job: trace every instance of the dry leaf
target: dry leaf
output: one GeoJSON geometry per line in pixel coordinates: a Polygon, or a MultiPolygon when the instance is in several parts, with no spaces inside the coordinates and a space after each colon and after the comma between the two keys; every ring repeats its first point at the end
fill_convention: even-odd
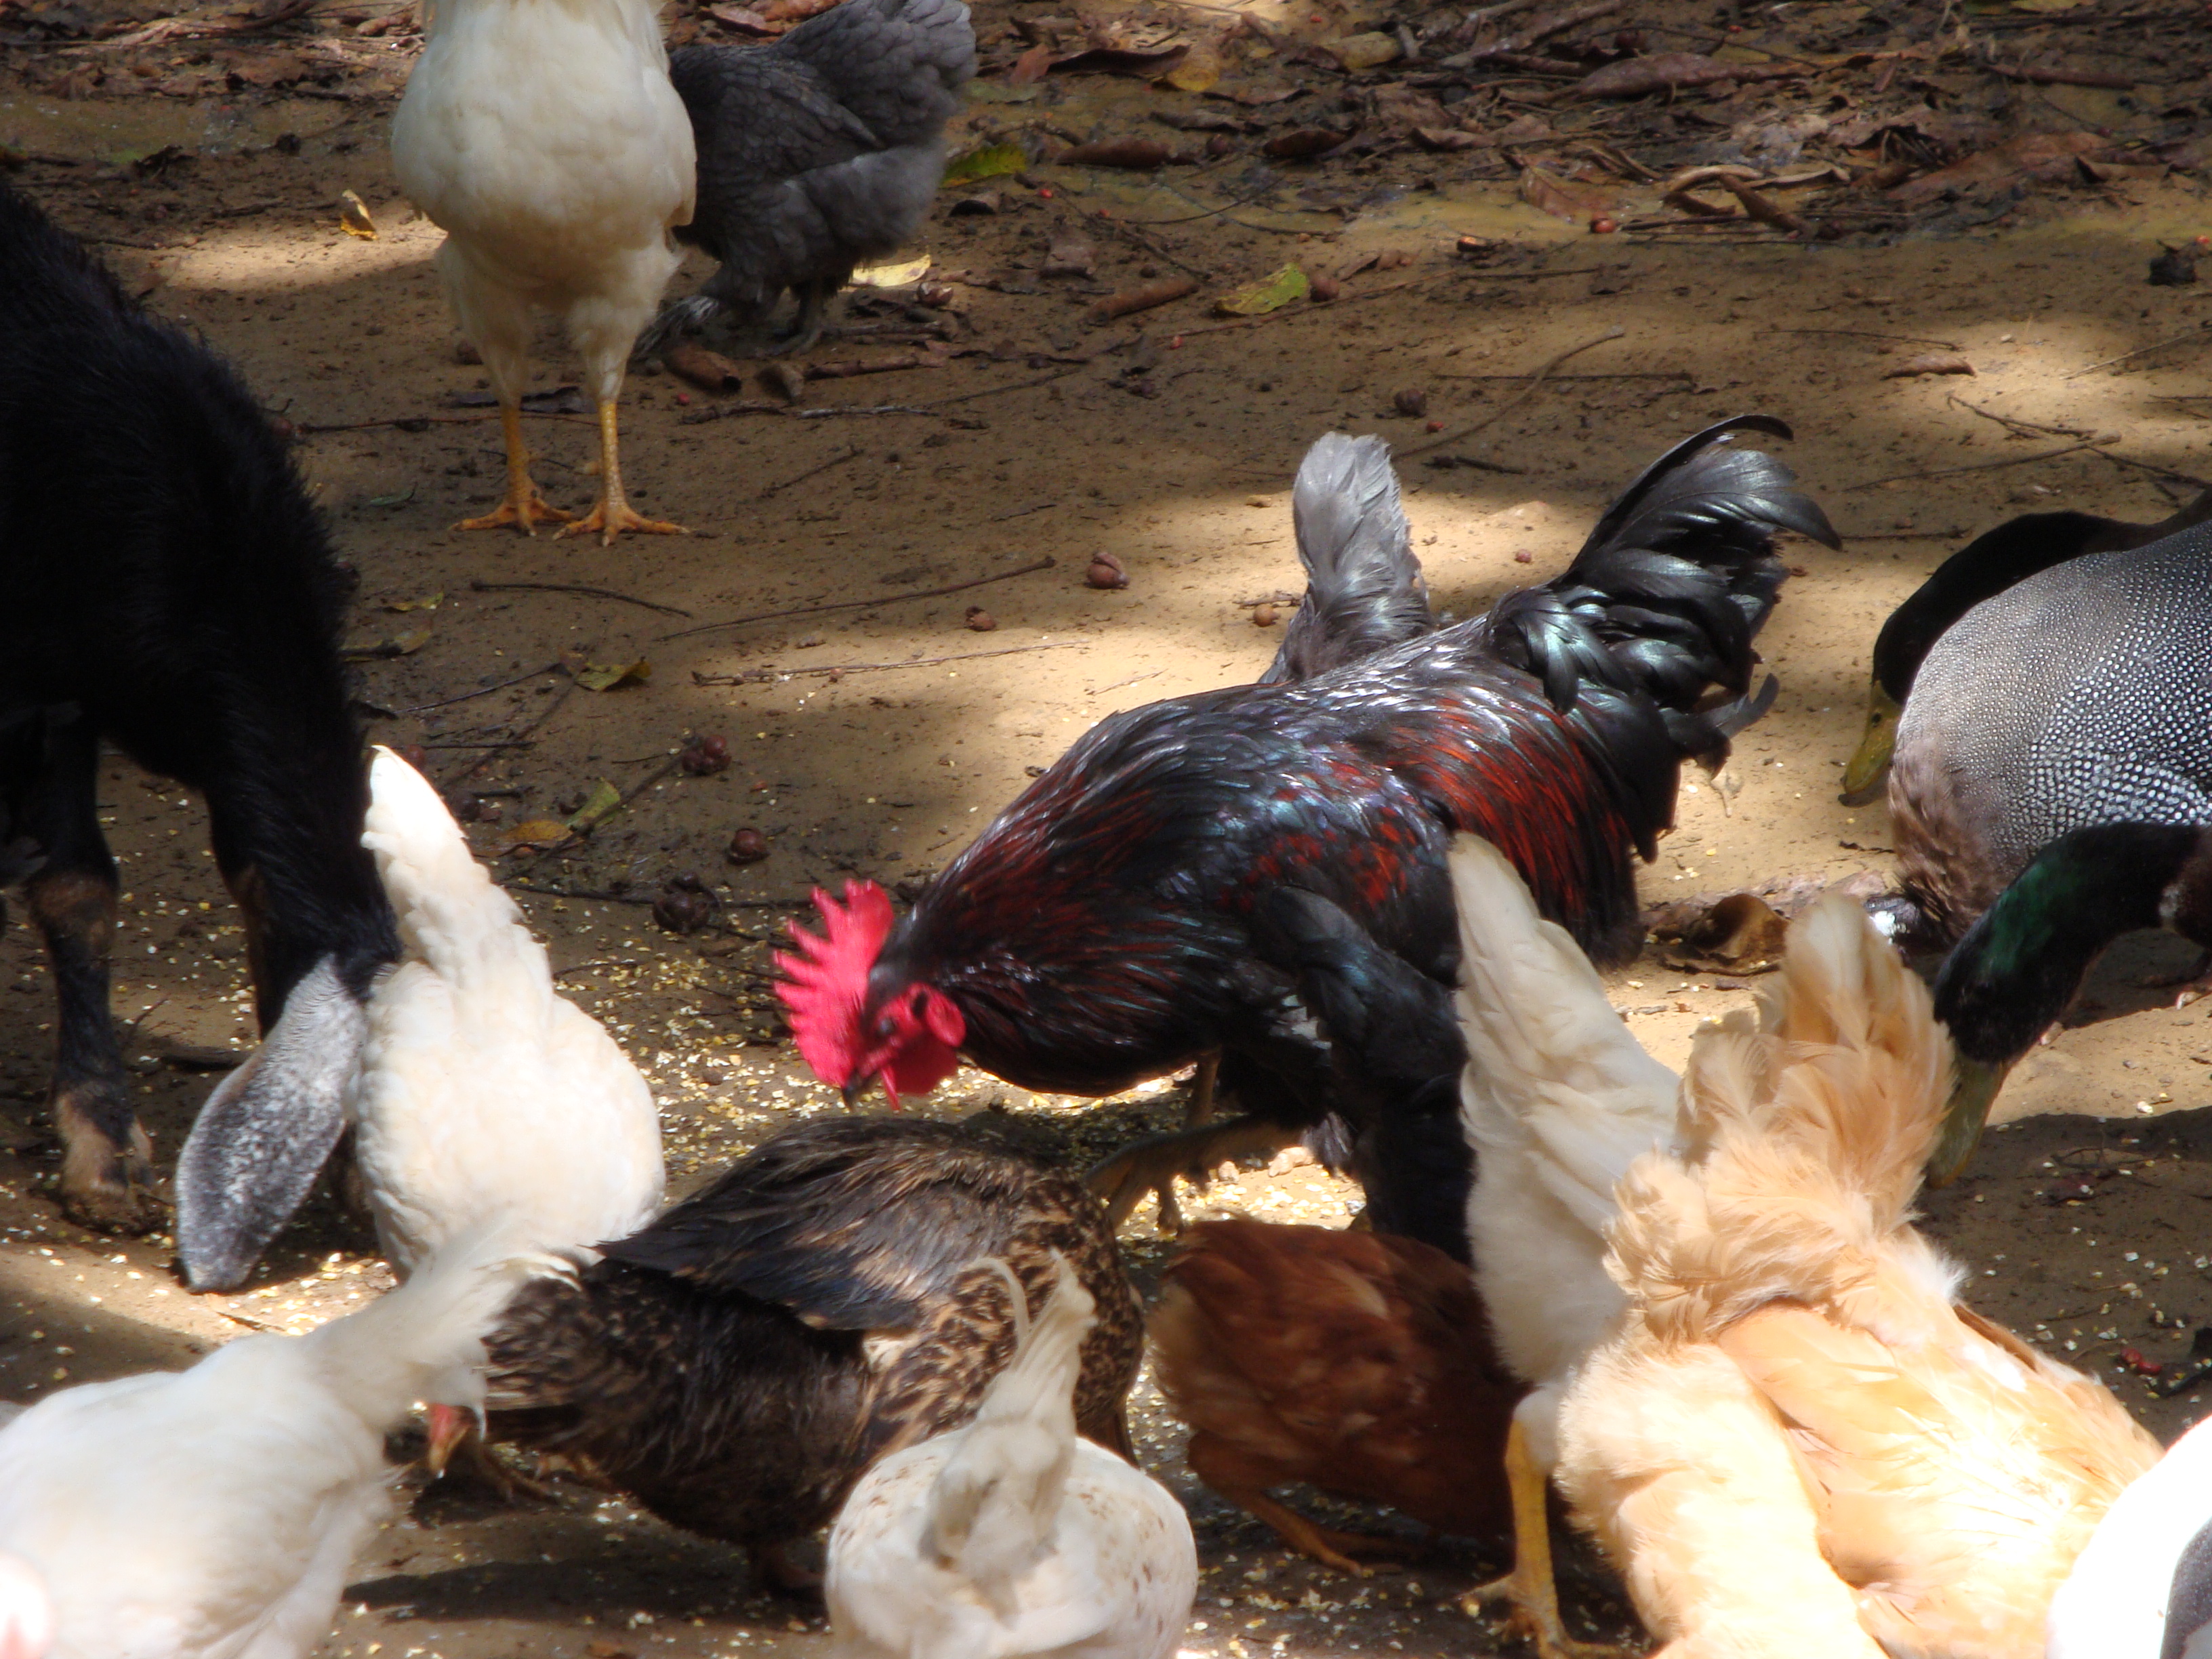
{"type": "Polygon", "coordinates": [[[1547,214],[1570,221],[1579,221],[1613,211],[1616,204],[1613,191],[1564,179],[1539,168],[1527,166],[1520,177],[1520,193],[1523,200],[1547,214]]]}
{"type": "Polygon", "coordinates": [[[2004,185],[2021,176],[2056,177],[2071,171],[2078,156],[2112,147],[2112,140],[2090,132],[2031,134],[1969,156],[1941,169],[1900,185],[1888,191],[1888,198],[1907,207],[1931,201],[1954,189],[2004,185]]]}
{"type": "Polygon", "coordinates": [[[1257,316],[1271,313],[1308,295],[1311,287],[1306,273],[1296,264],[1288,264],[1266,276],[1217,299],[1214,308],[1222,314],[1240,317],[1257,316]]]}
{"type": "Polygon", "coordinates": [[[1018,59],[1006,76],[1006,84],[1015,87],[1028,86],[1043,79],[1051,66],[1054,52],[1050,46],[1041,43],[1028,49],[1018,59]]]}
{"type": "Polygon", "coordinates": [[[567,825],[558,821],[541,818],[525,821],[505,831],[501,838],[502,850],[526,848],[541,849],[562,845],[573,838],[573,833],[567,825]]]}
{"type": "Polygon", "coordinates": [[[1803,65],[1725,63],[1690,53],[1674,52],[1644,56],[1607,64],[1584,77],[1572,90],[1584,97],[1636,97],[1652,93],[1713,84],[1723,81],[1741,82],[1802,76],[1808,72],[1803,65]]]}
{"type": "Polygon", "coordinates": [[[341,227],[348,234],[366,240],[375,240],[378,235],[377,228],[368,209],[356,192],[349,189],[342,191],[339,199],[341,227]]]}
{"type": "Polygon", "coordinates": [[[884,289],[909,286],[921,281],[927,275],[933,258],[926,253],[919,257],[900,261],[859,266],[849,279],[853,285],[884,289]]]}
{"type": "Polygon", "coordinates": [[[1346,70],[1355,72],[1382,66],[1400,58],[1403,49],[1395,35],[1379,31],[1364,33],[1321,42],[1322,48],[1336,58],[1346,70]]]}
{"type": "Polygon", "coordinates": [[[743,366],[725,356],[692,343],[681,343],[663,354],[662,363],[672,374],[702,389],[717,392],[740,389],[744,383],[743,366]]]}
{"type": "Polygon", "coordinates": [[[417,611],[434,611],[442,604],[445,595],[441,590],[417,597],[388,601],[384,609],[395,613],[406,613],[417,611]]]}
{"type": "Polygon", "coordinates": [[[1273,160],[1307,160],[1326,155],[1344,144],[1354,135],[1352,131],[1338,132],[1319,128],[1304,128],[1280,134],[1268,141],[1263,147],[1262,153],[1273,160]]]}
{"type": "Polygon", "coordinates": [[[1090,276],[1093,274],[1097,257],[1095,248],[1086,239],[1074,233],[1064,231],[1055,235],[1050,245],[1045,261],[1039,268],[1040,275],[1090,276]]]}
{"type": "Polygon", "coordinates": [[[1474,134],[1456,129],[1416,125],[1410,129],[1411,137],[1424,148],[1434,151],[1460,151],[1486,148],[1486,141],[1474,134]]]}
{"type": "Polygon", "coordinates": [[[641,684],[648,680],[652,671],[649,660],[640,659],[631,663],[621,665],[588,664],[574,673],[574,683],[582,689],[595,692],[605,692],[627,684],[641,684]]]}
{"type": "Polygon", "coordinates": [[[1188,94],[1204,94],[1218,82],[1224,70],[1219,34],[1194,44],[1180,64],[1170,70],[1164,78],[1167,85],[1188,94]]]}
{"type": "Polygon", "coordinates": [[[1186,276],[1158,279],[1107,296],[1091,307],[1091,319],[1101,322],[1164,305],[1196,293],[1199,285],[1195,280],[1186,276]]]}
{"type": "Polygon", "coordinates": [[[589,831],[622,805],[622,793],[609,781],[601,779],[596,783],[580,808],[568,821],[568,829],[580,833],[589,831]]]}

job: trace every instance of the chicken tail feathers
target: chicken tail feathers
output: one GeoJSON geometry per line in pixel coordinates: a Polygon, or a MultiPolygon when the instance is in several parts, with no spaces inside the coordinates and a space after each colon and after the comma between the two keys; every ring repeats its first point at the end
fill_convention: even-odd
{"type": "Polygon", "coordinates": [[[398,1426],[418,1400],[481,1413],[484,1399],[484,1341],[519,1288],[533,1279],[571,1273],[563,1259],[525,1249],[512,1225],[496,1224],[475,1230],[440,1252],[401,1285],[357,1312],[324,1326],[301,1340],[313,1350],[328,1388],[380,1433],[398,1426]]]}
{"type": "Polygon", "coordinates": [[[1066,1259],[1054,1252],[1055,1286],[1041,1312],[1029,1319],[1020,1284],[1000,1262],[1017,1313],[1017,1350],[989,1388],[931,1487],[921,1547],[994,1601],[1011,1587],[1048,1542],[1074,1455],[1076,1428],[1073,1399],[1080,1365],[1080,1345],[1095,1322],[1095,1304],[1066,1259]]]}
{"type": "Polygon", "coordinates": [[[1308,587],[1262,684],[1298,681],[1433,630],[1435,623],[1419,562],[1414,555],[1388,446],[1381,438],[1328,433],[1313,444],[1299,470],[1293,491],[1293,515],[1299,556],[1307,574],[1308,587]]]}
{"type": "Polygon", "coordinates": [[[969,7],[960,0],[846,0],[791,30],[766,51],[804,63],[839,102],[864,123],[882,147],[921,142],[930,137],[957,107],[958,93],[975,72],[975,40],[969,7]]]}
{"type": "Polygon", "coordinates": [[[371,852],[396,916],[404,946],[457,989],[517,983],[550,998],[552,982],[544,951],[524,926],[519,908],[474,857],[465,836],[430,781],[390,750],[379,747],[371,765],[371,797],[362,843],[371,852]]]}
{"type": "MultiPolygon", "coordinates": [[[[1794,923],[1783,971],[1763,995],[1757,1027],[1741,1015],[1698,1036],[1681,1085],[1679,1152],[1643,1159],[1623,1178],[1609,1267],[1662,1338],[1692,1340],[1713,1334],[1764,1303],[1793,1299],[1815,1305],[1847,1304],[1866,1282],[1878,1246],[1895,1253],[1943,1113],[1953,1056],[1948,1035],[1934,1018],[1929,993],[1849,898],[1831,895],[1794,923]]],[[[1911,1253],[1937,1285],[1951,1273],[1931,1249],[1911,1253]]]]}
{"type": "Polygon", "coordinates": [[[1771,611],[1786,572],[1771,549],[1775,532],[1790,530],[1836,547],[1840,542],[1817,502],[1794,488],[1794,474],[1773,456],[1724,444],[1739,429],[1789,438],[1790,428],[1772,416],[1744,416],[1715,424],[1684,441],[1644,471],[1604,514],[1569,569],[1542,588],[1510,596],[1492,616],[1492,647],[1540,680],[1553,705],[1568,714],[1591,691],[1649,698],[1662,710],[1668,738],[1678,755],[1723,755],[1729,737],[1762,713],[1770,693],[1753,690],[1754,637],[1771,611]],[[1697,708],[1716,685],[1738,695],[1716,710],[1697,708]]]}

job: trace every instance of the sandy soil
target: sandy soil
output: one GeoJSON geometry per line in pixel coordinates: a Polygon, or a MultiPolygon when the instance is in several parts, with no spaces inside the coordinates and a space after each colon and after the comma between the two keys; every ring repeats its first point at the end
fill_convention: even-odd
{"type": "MultiPolygon", "coordinates": [[[[1774,878],[1887,870],[1884,813],[1837,804],[1836,775],[1856,738],[1868,645],[1887,610],[1963,539],[2011,513],[2061,505],[2150,520],[2186,489],[2141,467],[2202,470],[2201,349],[2093,367],[2212,321],[2206,289],[2145,285],[2154,245],[2212,227],[2188,177],[2051,190],[1893,245],[1603,239],[1522,204],[1498,171],[1403,149],[1247,211],[1199,217],[1182,184],[1045,165],[988,183],[997,213],[932,218],[943,365],[813,384],[797,409],[696,417],[764,394],[708,395],[656,370],[633,379],[623,416],[633,497],[694,533],[599,545],[450,531],[493,497],[501,461],[481,371],[463,362],[428,260],[440,234],[395,198],[382,137],[410,44],[356,33],[330,45],[354,76],[345,97],[210,86],[190,51],[86,99],[56,82],[95,60],[33,52],[0,95],[0,141],[37,154],[16,179],[167,312],[205,333],[301,433],[300,459],[356,568],[361,697],[379,741],[421,746],[547,939],[568,988],[621,1036],[663,1100],[678,1188],[794,1116],[836,1108],[781,1040],[763,975],[770,939],[815,882],[921,880],[1079,732],[1115,709],[1250,677],[1273,649],[1253,602],[1296,591],[1287,486],[1305,445],[1330,427],[1428,444],[1480,465],[1402,465],[1416,539],[1439,600],[1462,615],[1563,563],[1611,494],[1667,443],[1716,416],[1762,410],[1796,428],[1786,455],[1848,538],[1843,552],[1793,544],[1793,578],[1761,643],[1784,690],[1719,781],[1692,780],[1644,890],[1653,902],[1774,878]],[[1326,272],[1378,252],[1340,299],[1221,330],[1209,299],[1294,258],[1326,272]],[[604,782],[630,799],[568,851],[507,853],[519,823],[566,817],[604,782]],[[1179,269],[1201,278],[1196,297],[1100,327],[1084,308],[1102,293],[1179,269]],[[649,914],[665,882],[696,874],[720,900],[703,929],[678,937],[649,914]],[[720,776],[661,774],[688,734],[722,734],[738,759],[720,776]],[[651,672],[605,693],[574,689],[562,657],[651,672]],[[1093,246],[1093,276],[1042,276],[1047,246],[1079,234],[1093,246]],[[352,188],[377,215],[376,240],[343,234],[332,204],[352,188]],[[1885,378],[1929,350],[1963,354],[1973,375],[1885,378]],[[1107,550],[1128,568],[1125,592],[1085,587],[1085,565],[1107,550]],[[741,828],[765,836],[765,859],[733,867],[723,849],[741,828]],[[2116,435],[2111,448],[2023,460],[2074,442],[2048,428],[2116,435]],[[1455,256],[1462,233],[1490,239],[1478,264],[1455,256]],[[1538,390],[1530,372],[1585,345],[1538,390]],[[1099,209],[1166,228],[1118,229],[1099,209]]],[[[2193,1419],[2197,1395],[2154,1401],[2119,1356],[2174,1358],[2212,1305],[2198,1203],[2212,1191],[2211,1007],[2142,983],[2189,957],[2154,940],[2113,952],[2063,1034],[2015,1076],[1972,1177],[1930,1202],[1933,1224],[1977,1273],[1977,1305],[2104,1374],[2163,1433],[2193,1419]]],[[[741,1560],[564,1482],[556,1505],[511,1510],[443,1491],[423,1497],[366,1564],[325,1651],[346,1657],[823,1651],[817,1613],[752,1589],[741,1560]]],[[[249,1329],[306,1329],[388,1282],[362,1238],[322,1201],[238,1297],[188,1298],[168,1274],[167,1239],[95,1239],[56,1218],[42,1097],[52,1004],[36,943],[17,921],[0,945],[0,1397],[179,1363],[249,1329]]],[[[117,763],[105,793],[128,892],[117,990],[158,1152],[173,1153],[222,1052],[251,1042],[241,944],[189,797],[117,763]]],[[[1146,1462],[1190,1500],[1207,1570],[1190,1653],[1492,1652],[1456,1597],[1497,1563],[1447,1544],[1409,1573],[1348,1583],[1284,1556],[1264,1529],[1194,1486],[1148,1384],[1139,1400],[1146,1462]]],[[[1105,1104],[1042,1097],[964,1071],[930,1109],[1006,1111],[1072,1158],[1087,1158],[1179,1109],[1170,1082],[1105,1104]]],[[[1137,82],[1085,76],[975,105],[960,143],[1030,125],[1076,137],[1139,131],[1144,109],[1200,106],[1137,82]]],[[[1671,1062],[1698,1020],[1747,1001],[1744,981],[1669,969],[1654,954],[1614,984],[1639,1036],[1671,1062]]],[[[1346,1219],[1349,1190],[1309,1168],[1241,1171],[1211,1196],[1262,1218],[1346,1219]]],[[[531,422],[548,495],[580,507],[591,491],[589,422],[555,412],[531,422]]],[[[1632,1631],[1601,1570],[1583,1562],[1570,1595],[1594,1630],[1632,1631]]],[[[814,362],[882,360],[915,348],[856,337],[824,342],[814,362]]],[[[1143,1214],[1128,1242],[1148,1287],[1165,1255],[1143,1214]]],[[[568,385],[574,366],[549,337],[540,384],[568,385]]]]}

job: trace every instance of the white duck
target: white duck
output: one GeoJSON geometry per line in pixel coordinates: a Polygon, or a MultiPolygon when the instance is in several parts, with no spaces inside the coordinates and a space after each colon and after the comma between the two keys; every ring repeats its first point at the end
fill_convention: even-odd
{"type": "MultiPolygon", "coordinates": [[[[477,1412],[483,1398],[482,1336],[525,1276],[556,1264],[518,1255],[506,1238],[491,1233],[470,1241],[366,1308],[303,1337],[258,1334],[222,1346],[186,1372],[148,1374],[70,1389],[38,1403],[0,1431],[0,1548],[30,1564],[52,1601],[54,1659],[298,1659],[322,1641],[357,1551],[391,1509],[383,1436],[404,1422],[417,1400],[477,1412]]],[[[32,1618],[14,1615],[15,1631],[35,1630],[32,1618]]]]}
{"type": "Polygon", "coordinates": [[[627,1237],[658,1211],[665,1171],[657,1109],[647,1081],[599,1022],[557,994],[544,946],[530,934],[514,901],[489,878],[433,787],[399,757],[380,748],[373,762],[364,844],[372,853],[397,916],[405,956],[371,993],[367,1041],[351,1102],[358,1158],[385,1254],[402,1277],[461,1234],[501,1218],[526,1246],[552,1251],[627,1237]]]}
{"type": "Polygon", "coordinates": [[[1169,1659],[1186,1625],[1196,1586],[1196,1551],[1188,1520],[1178,1501],[1139,1469],[1076,1435],[1072,1401],[1082,1340],[1094,1322],[1094,1303],[1065,1260],[1055,1256],[1058,1285],[1031,1327],[1024,1315],[1025,1299],[1010,1273],[1006,1275],[1018,1326],[1017,1351],[968,1425],[883,1458],[864,1476],[841,1510],[830,1539],[825,1595],[842,1659],[1169,1659]]]}
{"type": "Polygon", "coordinates": [[[401,187],[448,236],[436,259],[462,330],[480,352],[499,400],[508,466],[506,497],[500,507],[458,528],[532,527],[571,516],[545,504],[530,478],[520,415],[535,309],[559,314],[582,362],[600,426],[601,476],[598,504],[563,532],[678,532],[678,526],[640,516],[626,501],[619,464],[617,406],[627,357],[678,262],[670,228],[691,220],[696,187],[695,143],[689,118],[670,81],[655,7],[649,0],[440,0],[428,10],[427,40],[393,122],[392,152],[401,187]]]}
{"type": "Polygon", "coordinates": [[[1608,1000],[1597,973],[1565,930],[1541,917],[1516,869],[1487,841],[1461,836],[1450,858],[1462,953],[1460,1018],[1469,1057],[1462,1085],[1462,1121],[1478,1159],[1468,1220],[1476,1274],[1501,1358],[1532,1389],[1516,1409],[1507,1449],[1516,1516],[1516,1558],[1513,1572],[1476,1594],[1510,1598],[1518,1622],[1547,1656],[1576,1652],[1558,1613],[1545,1504],[1547,1482],[1559,1462],[1559,1410],[1578,1364],[1607,1335],[1626,1302],[1604,1266],[1615,1182],[1644,1152],[1673,1143],[1678,1078],[1643,1050],[1608,1000]]]}
{"type": "Polygon", "coordinates": [[[17,1556],[0,1554],[0,1659],[46,1659],[51,1650],[53,1633],[53,1611],[41,1577],[27,1562],[17,1556]]]}

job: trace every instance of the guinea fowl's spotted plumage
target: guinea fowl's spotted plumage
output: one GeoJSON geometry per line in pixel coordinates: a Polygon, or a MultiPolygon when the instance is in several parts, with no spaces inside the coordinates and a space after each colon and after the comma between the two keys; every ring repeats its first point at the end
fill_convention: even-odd
{"type": "Polygon", "coordinates": [[[601,1247],[602,1260],[570,1279],[544,1279],[525,1290],[488,1342],[492,1436],[585,1457],[648,1510],[696,1533],[750,1546],[770,1546],[822,1527],[874,1458],[964,1422],[1012,1351],[1015,1334],[995,1256],[1016,1272],[1036,1309],[1054,1283],[1054,1251],[1066,1256],[1097,1306],[1076,1393],[1077,1425],[1085,1437],[1127,1455],[1121,1404],[1141,1354],[1141,1312],[1098,1207],[1076,1183],[971,1127],[918,1120],[820,1119],[779,1134],[636,1235],[601,1247]]]}
{"type": "Polygon", "coordinates": [[[726,307],[750,321],[769,312],[787,289],[798,293],[811,319],[863,261],[892,253],[914,237],[944,171],[940,134],[975,67],[973,28],[962,0],[848,0],[763,47],[691,46],[671,55],[670,76],[691,118],[699,161],[696,216],[677,234],[722,262],[696,296],[672,307],[664,321],[695,326],[726,307]]]}
{"type": "MultiPolygon", "coordinates": [[[[1306,1128],[1322,1122],[1340,1091],[1335,1061],[1297,996],[1294,974],[1254,939],[1254,908],[1272,888],[1289,885],[1327,900],[1365,929],[1376,944],[1449,987],[1459,959],[1444,860],[1452,836],[1471,830],[1496,843],[1583,946],[1609,957],[1632,945],[1637,913],[1630,851],[1650,852],[1671,817],[1680,758],[1714,751],[1765,705],[1751,693],[1753,637],[1784,574],[1771,548],[1777,527],[1833,540],[1826,520],[1771,456],[1719,446],[1731,428],[1788,433],[1765,417],[1745,417],[1699,433],[1655,464],[1605,515],[1570,570],[1547,586],[1510,594],[1486,616],[1389,647],[1295,683],[1244,686],[1176,698],[1113,716],[1085,735],[957,856],[888,937],[864,988],[802,982],[785,988],[803,1048],[833,1083],[866,1083],[856,1058],[877,1032],[914,1019],[918,987],[942,993],[965,1020],[961,1051],[989,1071],[1030,1088],[1103,1095],[1222,1048],[1224,1082],[1272,1122],[1306,1128]],[[1738,695],[1710,712],[1692,712],[1716,684],[1738,695]]],[[[1395,492],[1370,492],[1368,512],[1395,511],[1395,492]]],[[[1401,595],[1385,582],[1372,603],[1396,607],[1401,595]]]]}
{"type": "Polygon", "coordinates": [[[1974,920],[2047,843],[2072,830],[2126,820],[2184,824],[2212,822],[2212,526],[2187,530],[2144,547],[2087,555],[2039,572],[1975,606],[1938,638],[1919,668],[1898,726],[1888,794],[1896,841],[1907,884],[1943,933],[1954,935],[1974,920]]]}

